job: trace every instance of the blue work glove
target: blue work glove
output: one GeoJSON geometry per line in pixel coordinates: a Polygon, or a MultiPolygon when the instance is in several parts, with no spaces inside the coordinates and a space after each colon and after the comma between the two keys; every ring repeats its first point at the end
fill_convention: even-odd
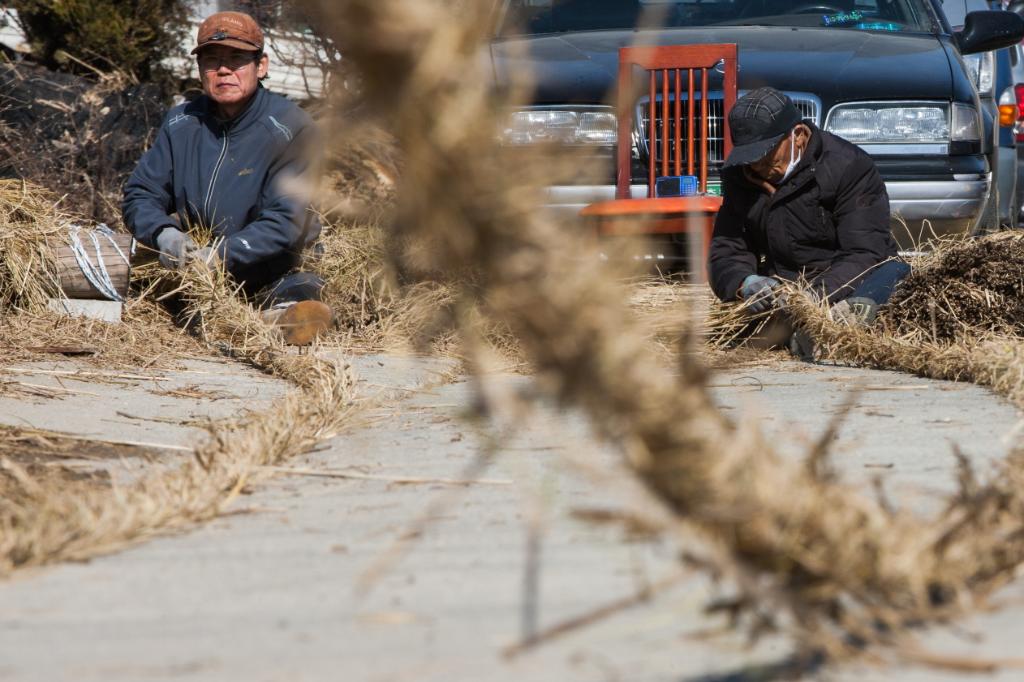
{"type": "Polygon", "coordinates": [[[740,296],[747,304],[748,309],[755,313],[763,313],[776,305],[774,289],[781,284],[779,280],[773,278],[754,274],[744,278],[740,291],[740,296]]]}
{"type": "Polygon", "coordinates": [[[181,269],[185,267],[190,253],[198,248],[194,240],[188,235],[173,227],[164,227],[157,236],[156,243],[159,253],[159,260],[162,265],[170,269],[181,269]]]}

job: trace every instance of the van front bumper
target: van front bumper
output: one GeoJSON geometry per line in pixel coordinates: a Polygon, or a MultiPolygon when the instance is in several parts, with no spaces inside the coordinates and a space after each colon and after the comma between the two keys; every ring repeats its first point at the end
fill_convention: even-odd
{"type": "Polygon", "coordinates": [[[902,250],[917,250],[929,239],[971,234],[975,232],[991,191],[991,172],[946,180],[885,182],[890,199],[891,225],[895,237],[902,250]]]}
{"type": "MultiPolygon", "coordinates": [[[[950,179],[933,180],[889,181],[885,183],[889,197],[894,234],[903,249],[915,248],[922,238],[971,233],[984,207],[990,191],[991,173],[958,175],[950,179]]],[[[556,216],[567,219],[577,217],[581,209],[590,204],[615,199],[615,185],[561,185],[547,187],[546,208],[556,216]]],[[[631,188],[631,198],[644,198],[647,193],[647,184],[633,184],[631,188]]]]}
{"type": "Polygon", "coordinates": [[[901,181],[885,182],[890,202],[891,213],[907,220],[964,219],[976,218],[982,211],[990,191],[991,173],[980,176],[975,175],[951,180],[923,181],[901,181]]]}

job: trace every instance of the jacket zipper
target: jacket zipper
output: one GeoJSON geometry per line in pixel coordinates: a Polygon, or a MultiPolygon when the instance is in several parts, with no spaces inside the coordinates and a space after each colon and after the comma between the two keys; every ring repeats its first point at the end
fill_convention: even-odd
{"type": "Polygon", "coordinates": [[[212,198],[212,194],[217,178],[228,148],[229,127],[224,125],[223,132],[223,142],[221,152],[214,169],[210,182],[204,204],[204,215],[210,222],[212,226],[213,221],[210,215],[210,210],[209,206],[212,198]]]}

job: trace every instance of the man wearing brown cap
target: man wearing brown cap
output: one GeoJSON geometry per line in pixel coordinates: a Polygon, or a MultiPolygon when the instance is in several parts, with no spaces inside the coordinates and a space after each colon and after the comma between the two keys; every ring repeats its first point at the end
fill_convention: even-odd
{"type": "Polygon", "coordinates": [[[316,164],[317,132],[310,117],[293,103],[264,89],[260,82],[269,72],[262,31],[249,14],[220,11],[201,23],[195,49],[204,95],[170,110],[152,147],[146,152],[126,185],[123,204],[124,222],[140,242],[158,251],[165,267],[180,268],[195,260],[224,267],[240,285],[245,297],[263,310],[264,320],[281,326],[286,342],[304,346],[331,323],[331,310],[320,301],[323,283],[316,275],[299,270],[304,253],[316,244],[321,225],[309,205],[309,192],[316,164]],[[200,249],[188,232],[199,226],[213,231],[214,243],[200,249]]]}

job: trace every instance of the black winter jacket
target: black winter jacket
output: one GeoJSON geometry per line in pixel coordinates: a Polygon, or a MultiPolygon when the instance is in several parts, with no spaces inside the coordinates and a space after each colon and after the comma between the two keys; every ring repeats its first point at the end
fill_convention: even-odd
{"type": "Polygon", "coordinates": [[[772,196],[747,180],[739,166],[723,172],[723,204],[716,219],[709,255],[709,276],[713,290],[720,300],[735,300],[744,279],[753,273],[790,280],[803,276],[833,303],[848,297],[867,271],[898,253],[890,228],[889,202],[885,186],[870,157],[853,144],[812,126],[812,136],[797,167],[772,196]]]}
{"type": "Polygon", "coordinates": [[[321,226],[305,200],[299,197],[295,185],[312,171],[311,154],[317,151],[316,131],[309,115],[287,100],[260,87],[244,112],[231,121],[221,122],[214,116],[212,104],[205,95],[170,110],[151,148],[145,153],[126,185],[122,207],[125,223],[139,241],[153,248],[160,229],[176,224],[170,216],[177,215],[181,225],[204,225],[212,228],[215,236],[225,238],[219,250],[229,272],[251,286],[261,286],[278,279],[298,264],[301,250],[317,241],[321,226]]]}

